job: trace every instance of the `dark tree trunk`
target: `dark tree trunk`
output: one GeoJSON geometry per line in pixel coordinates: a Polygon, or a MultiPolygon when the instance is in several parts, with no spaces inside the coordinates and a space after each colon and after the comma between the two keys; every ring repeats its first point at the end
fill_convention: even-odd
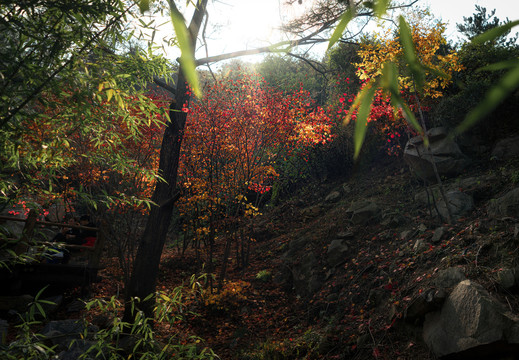
{"type": "MultiPolygon", "coordinates": [[[[125,291],[126,303],[137,296],[141,300],[155,292],[156,282],[158,274],[160,259],[172,217],[173,207],[178,195],[176,185],[182,136],[186,120],[186,114],[178,109],[174,102],[170,110],[170,117],[171,121],[166,128],[161,147],[159,168],[160,174],[167,182],[158,182],[151,199],[159,206],[152,207],[144,232],[139,244],[129,283],[125,291]]],[[[155,299],[153,298],[148,301],[140,304],[138,308],[144,311],[147,316],[152,316],[155,299]]],[[[126,306],[124,320],[130,323],[133,318],[130,306],[126,306]]],[[[176,104],[183,103],[178,101],[182,92],[186,98],[185,91],[178,91],[176,104]]]]}
{"type": "MultiPolygon", "coordinates": [[[[123,321],[132,323],[134,318],[132,311],[131,300],[138,297],[142,302],[134,304],[138,309],[143,311],[146,317],[152,318],[155,301],[154,295],[147,302],[142,301],[151,294],[155,293],[160,261],[168,230],[172,219],[173,206],[179,195],[176,185],[182,138],[186,122],[186,113],[181,110],[190,100],[190,94],[181,66],[178,72],[175,101],[170,106],[170,122],[166,127],[161,146],[159,166],[159,174],[166,182],[157,182],[152,199],[157,205],[151,209],[143,235],[140,240],[130,280],[125,289],[125,309],[123,321]]],[[[196,41],[200,27],[204,18],[207,0],[201,0],[198,4],[188,29],[190,33],[192,45],[191,49],[195,49],[196,41]]],[[[170,6],[175,6],[172,0],[170,6]]]]}

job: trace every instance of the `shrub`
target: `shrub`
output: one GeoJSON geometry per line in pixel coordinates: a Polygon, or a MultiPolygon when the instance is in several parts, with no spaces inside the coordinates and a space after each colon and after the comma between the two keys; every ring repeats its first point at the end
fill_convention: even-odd
{"type": "Polygon", "coordinates": [[[250,283],[243,281],[239,280],[234,282],[232,281],[225,281],[221,290],[215,293],[208,293],[204,298],[204,304],[209,310],[218,312],[223,311],[228,311],[237,308],[241,302],[247,299],[246,295],[244,293],[246,289],[250,286],[250,283]]]}
{"type": "Polygon", "coordinates": [[[256,279],[264,282],[268,282],[272,277],[272,275],[270,271],[266,270],[262,270],[258,272],[255,277],[256,279]]]}

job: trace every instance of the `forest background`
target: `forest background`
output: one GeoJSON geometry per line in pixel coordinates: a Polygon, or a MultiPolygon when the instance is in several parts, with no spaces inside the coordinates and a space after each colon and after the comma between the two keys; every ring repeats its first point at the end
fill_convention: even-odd
{"type": "Polygon", "coordinates": [[[81,3],[71,7],[44,1],[24,7],[13,3],[2,6],[2,33],[1,146],[0,191],[4,209],[12,215],[23,215],[36,206],[43,217],[56,216],[58,221],[64,212],[89,213],[110,223],[110,253],[118,255],[125,285],[126,322],[135,317],[129,302],[135,297],[142,299],[144,313],[151,317],[154,302],[147,295],[154,294],[161,251],[166,241],[181,245],[182,250],[195,249],[200,268],[207,274],[208,304],[217,303],[226,289],[225,277],[229,250],[237,248],[237,260],[246,268],[254,241],[245,230],[250,219],[276,203],[313,178],[345,176],[376,157],[401,156],[407,138],[423,132],[423,124],[458,129],[470,111],[486,101],[487,92],[507,76],[514,81],[499,98],[473,119],[474,124],[499,105],[494,115],[506,119],[498,128],[483,121],[470,131],[491,143],[503,135],[517,130],[517,39],[508,36],[514,23],[497,19],[492,12],[477,6],[458,28],[466,39],[456,44],[447,42],[444,24],[414,2],[391,5],[404,12],[409,27],[388,25],[377,33],[343,31],[350,16],[372,17],[380,10],[371,3],[359,3],[353,14],[349,3],[315,4],[322,13],[306,14],[287,25],[285,31],[298,36],[300,44],[324,43],[332,37],[331,48],[318,60],[298,50],[292,40],[259,50],[276,53],[253,65],[234,60],[214,70],[199,71],[194,81],[194,67],[259,51],[255,49],[194,60],[194,40],[204,24],[196,19],[204,14],[206,2],[186,6],[193,12],[193,22],[183,27],[181,9],[158,2],[131,4],[115,1],[98,2],[93,8],[81,3]],[[169,9],[176,33],[161,46],[179,46],[183,51],[178,64],[168,61],[155,46],[155,23],[143,21],[142,11],[163,13],[169,9]],[[402,34],[412,39],[421,69],[415,66],[402,34]],[[216,246],[226,249],[219,269],[213,267],[216,246]],[[470,41],[490,29],[503,30],[486,41],[470,41]],[[372,80],[388,77],[386,91],[376,89],[372,80]],[[127,24],[139,23],[143,29],[137,31],[127,24]],[[394,67],[393,76],[385,65],[390,61],[394,67]],[[477,70],[498,63],[484,71],[477,70]]]}

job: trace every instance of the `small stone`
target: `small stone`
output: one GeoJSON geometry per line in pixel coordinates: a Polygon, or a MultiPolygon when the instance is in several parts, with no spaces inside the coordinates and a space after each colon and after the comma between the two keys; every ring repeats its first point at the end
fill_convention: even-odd
{"type": "Polygon", "coordinates": [[[426,225],[422,223],[422,224],[419,225],[418,230],[418,231],[423,232],[425,232],[427,230],[427,226],[426,225]]]}
{"type": "Polygon", "coordinates": [[[422,239],[418,239],[415,243],[413,247],[413,250],[418,253],[421,252],[422,252],[426,249],[426,245],[425,243],[422,239]]]}
{"type": "Polygon", "coordinates": [[[327,195],[325,199],[325,202],[332,203],[336,202],[340,199],[341,195],[338,191],[333,191],[327,195]]]}
{"type": "Polygon", "coordinates": [[[350,239],[354,237],[354,236],[353,232],[349,231],[342,231],[344,232],[340,232],[335,236],[339,239],[350,239]]]}
{"type": "Polygon", "coordinates": [[[327,255],[328,264],[333,268],[346,261],[349,250],[348,245],[341,240],[337,239],[332,241],[328,246],[327,255]]]}
{"type": "Polygon", "coordinates": [[[513,270],[511,269],[502,269],[498,274],[498,280],[499,285],[505,289],[509,289],[515,286],[515,275],[513,270]]]}
{"type": "Polygon", "coordinates": [[[411,239],[416,233],[416,231],[412,230],[406,230],[400,233],[400,239],[404,241],[407,241],[411,239]]]}
{"type": "Polygon", "coordinates": [[[434,282],[437,287],[441,289],[446,289],[451,288],[455,286],[460,282],[466,279],[466,278],[461,268],[455,267],[451,267],[440,271],[435,278],[434,282]]]}
{"type": "Polygon", "coordinates": [[[432,243],[436,243],[440,242],[445,233],[445,228],[443,227],[439,227],[435,229],[433,236],[431,240],[432,243]]]}

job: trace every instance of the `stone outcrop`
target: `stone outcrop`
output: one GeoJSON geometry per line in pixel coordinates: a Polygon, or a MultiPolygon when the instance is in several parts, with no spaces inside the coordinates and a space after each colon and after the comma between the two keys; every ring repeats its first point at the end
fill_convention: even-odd
{"type": "Polygon", "coordinates": [[[440,176],[448,176],[457,175],[469,164],[469,160],[461,151],[459,147],[448,135],[447,131],[443,128],[432,128],[427,133],[430,147],[430,151],[427,149],[421,136],[411,138],[407,143],[404,152],[404,159],[419,177],[426,179],[432,182],[437,182],[432,163],[435,163],[440,176]]]}
{"type": "Polygon", "coordinates": [[[432,313],[426,315],[423,330],[424,341],[435,355],[440,357],[461,352],[478,346],[500,342],[511,344],[519,344],[519,318],[508,312],[504,306],[493,298],[489,294],[483,287],[469,280],[464,280],[458,284],[445,301],[440,311],[432,313]]]}
{"type": "Polygon", "coordinates": [[[355,225],[360,225],[369,223],[376,220],[380,217],[381,211],[379,207],[375,202],[366,200],[363,200],[352,203],[346,211],[346,214],[355,225]]]}
{"type": "MultiPolygon", "coordinates": [[[[472,196],[463,192],[457,190],[453,190],[446,193],[445,195],[449,204],[451,213],[454,219],[457,219],[467,214],[474,209],[474,202],[472,196]]],[[[447,207],[445,203],[441,197],[437,204],[437,208],[442,218],[447,219],[448,217],[448,212],[447,207]]]]}
{"type": "Polygon", "coordinates": [[[488,210],[490,216],[497,217],[514,217],[519,218],[519,188],[515,188],[502,196],[498,198],[491,201],[488,210]]]}
{"type": "Polygon", "coordinates": [[[344,262],[348,259],[347,255],[349,254],[349,248],[347,242],[343,239],[336,239],[331,242],[328,246],[327,253],[327,261],[331,268],[335,267],[344,262]]]}
{"type": "Polygon", "coordinates": [[[497,142],[492,152],[491,157],[500,160],[516,159],[515,158],[519,157],[519,136],[515,136],[510,138],[504,139],[497,142]]]}

